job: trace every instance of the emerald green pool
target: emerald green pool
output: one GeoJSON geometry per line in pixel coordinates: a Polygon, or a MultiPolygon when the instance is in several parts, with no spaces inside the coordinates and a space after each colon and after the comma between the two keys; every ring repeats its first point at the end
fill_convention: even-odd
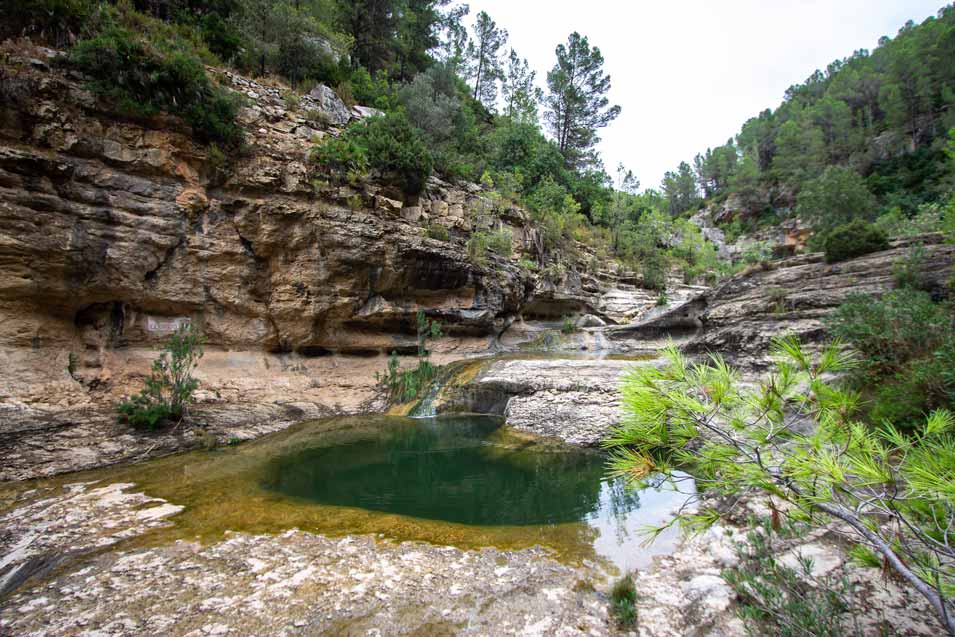
{"type": "MultiPolygon", "coordinates": [[[[605,459],[601,453],[526,441],[522,443],[496,441],[491,437],[501,426],[500,419],[480,415],[434,419],[400,419],[374,433],[327,447],[320,442],[278,457],[266,464],[263,486],[269,490],[323,504],[353,507],[434,520],[476,525],[541,525],[580,521],[600,509],[605,459]]],[[[639,495],[620,491],[616,509],[624,514],[640,507],[639,495]]]]}
{"type": "Polygon", "coordinates": [[[653,556],[671,551],[676,533],[670,530],[645,547],[642,528],[663,523],[688,497],[668,484],[640,491],[628,490],[622,481],[605,477],[605,454],[532,436],[503,425],[502,419],[488,416],[444,416],[428,420],[393,416],[331,417],[304,423],[248,443],[210,451],[195,451],[129,466],[106,468],[39,481],[22,487],[67,485],[71,482],[134,483],[146,493],[184,507],[169,520],[173,523],[131,541],[135,544],[163,544],[183,538],[217,543],[227,532],[276,533],[295,528],[333,536],[370,533],[384,541],[421,541],[470,549],[492,546],[508,550],[543,545],[564,561],[618,570],[645,567],[653,556]]]}

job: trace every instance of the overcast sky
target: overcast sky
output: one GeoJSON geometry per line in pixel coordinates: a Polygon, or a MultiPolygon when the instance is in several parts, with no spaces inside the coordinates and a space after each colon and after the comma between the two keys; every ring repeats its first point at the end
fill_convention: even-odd
{"type": "Polygon", "coordinates": [[[612,175],[620,161],[636,173],[644,188],[658,187],[664,172],[735,135],[746,119],[780,103],[787,88],[806,79],[812,72],[861,48],[874,49],[881,35],[894,36],[907,19],[920,22],[946,4],[940,0],[686,0],[679,2],[664,0],[471,0],[469,22],[482,9],[510,34],[509,44],[538,71],[538,84],[545,89],[546,73],[554,64],[554,48],[575,29],[600,48],[612,79],[611,102],[622,106],[620,118],[602,131],[600,148],[606,168],[612,175]]]}

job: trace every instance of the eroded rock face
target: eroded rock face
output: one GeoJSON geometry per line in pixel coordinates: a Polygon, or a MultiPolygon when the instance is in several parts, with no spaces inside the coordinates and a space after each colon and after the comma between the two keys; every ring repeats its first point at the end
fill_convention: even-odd
{"type": "MultiPolygon", "coordinates": [[[[896,241],[893,248],[839,263],[827,264],[819,253],[794,257],[734,277],[696,302],[697,317],[702,326],[701,335],[687,348],[693,352],[717,352],[739,365],[760,365],[764,363],[773,337],[793,333],[807,343],[818,343],[826,338],[826,318],[852,293],[879,296],[894,288],[893,269],[895,263],[909,255],[913,240],[896,241]]],[[[955,246],[940,243],[940,236],[918,238],[919,243],[926,242],[924,275],[940,294],[944,294],[955,263],[955,246]]]]}
{"type": "MultiPolygon", "coordinates": [[[[313,185],[307,157],[314,138],[336,132],[302,112],[315,99],[306,96],[301,110],[291,110],[277,90],[228,73],[215,71],[249,100],[241,115],[249,147],[229,157],[227,170],[215,164],[207,149],[195,144],[181,122],[167,117],[141,122],[118,118],[83,88],[82,78],[66,75],[53,64],[34,65],[13,56],[0,71],[0,303],[0,358],[13,373],[0,380],[0,402],[26,416],[30,409],[59,413],[109,403],[138,384],[148,365],[147,353],[184,322],[199,324],[209,343],[200,373],[209,392],[242,400],[299,401],[313,389],[338,385],[337,373],[316,374],[311,360],[334,356],[366,357],[415,351],[414,316],[422,308],[445,326],[444,350],[480,351],[524,302],[533,284],[515,265],[492,256],[489,267],[476,267],[466,253],[466,238],[480,218],[462,212],[481,208],[482,194],[432,180],[426,193],[413,201],[369,183],[357,188],[313,185]],[[427,224],[445,225],[452,233],[451,241],[429,239],[427,224]],[[401,212],[410,207],[422,211],[412,219],[401,212]],[[228,354],[212,365],[215,352],[228,354]]],[[[357,400],[340,395],[309,395],[304,401],[332,410],[337,401],[352,411],[367,399],[375,371],[367,366],[368,379],[357,400]]]]}
{"type": "Polygon", "coordinates": [[[635,365],[654,364],[654,361],[639,361],[608,359],[529,358],[497,360],[488,364],[470,381],[446,397],[444,404],[437,405],[437,411],[476,411],[503,415],[508,425],[539,435],[559,438],[569,443],[588,446],[599,444],[620,420],[620,378],[635,365]]]}

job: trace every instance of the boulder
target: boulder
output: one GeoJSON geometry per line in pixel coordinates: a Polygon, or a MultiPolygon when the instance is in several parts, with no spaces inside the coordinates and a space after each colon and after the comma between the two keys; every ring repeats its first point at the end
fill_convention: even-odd
{"type": "Polygon", "coordinates": [[[309,93],[308,96],[315,104],[318,109],[325,113],[331,123],[339,126],[343,126],[351,120],[352,116],[351,111],[331,88],[321,84],[317,84],[309,93]]]}

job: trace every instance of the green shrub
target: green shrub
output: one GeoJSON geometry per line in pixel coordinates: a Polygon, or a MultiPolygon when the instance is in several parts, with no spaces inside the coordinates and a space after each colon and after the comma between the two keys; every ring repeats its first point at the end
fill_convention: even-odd
{"type": "Polygon", "coordinates": [[[863,294],[851,294],[830,318],[829,328],[833,335],[843,340],[858,353],[859,361],[852,379],[869,399],[866,407],[870,420],[877,423],[888,421],[906,428],[914,427],[923,420],[923,415],[931,410],[955,404],[955,310],[948,304],[935,304],[927,293],[909,288],[900,288],[879,299],[863,294]]]}
{"type": "Polygon", "coordinates": [[[858,219],[844,225],[836,227],[827,233],[823,241],[826,263],[832,263],[839,262],[888,248],[888,240],[885,233],[864,220],[858,219]]]}
{"type": "MultiPolygon", "coordinates": [[[[731,502],[759,493],[785,503],[771,517],[771,524],[781,515],[815,529],[837,524],[847,539],[870,546],[885,559],[886,569],[908,583],[929,605],[950,634],[955,634],[955,624],[949,616],[955,574],[937,554],[951,554],[955,540],[949,533],[955,501],[951,475],[955,468],[955,413],[940,409],[925,417],[918,435],[908,436],[888,422],[874,428],[856,419],[858,396],[825,378],[850,370],[854,362],[839,343],[827,345],[816,357],[808,353],[794,337],[773,340],[774,368],[759,383],[741,385],[737,372],[716,354],[704,362],[691,362],[671,344],[662,351],[668,362],[660,367],[633,368],[621,382],[623,418],[604,445],[615,449],[610,462],[611,474],[626,478],[639,488],[659,483],[661,473],[674,482],[683,481],[677,470],[691,472],[698,493],[715,492],[731,502]],[[793,420],[792,413],[804,413],[811,422],[793,420]]],[[[752,627],[752,634],[832,635],[844,610],[842,600],[828,595],[839,590],[832,582],[803,587],[804,574],[812,568],[805,560],[796,576],[773,563],[776,549],[759,550],[758,538],[751,538],[755,564],[731,581],[750,620],[768,625],[752,627]]],[[[678,514],[675,523],[700,532],[726,516],[725,510],[711,503],[678,514]]],[[[655,528],[657,534],[674,522],[655,528]]],[[[689,502],[701,502],[699,494],[689,502]]]]}
{"type": "Polygon", "coordinates": [[[79,36],[100,3],[96,0],[4,0],[0,5],[0,40],[24,35],[38,38],[55,46],[65,46],[74,38],[79,36]]]}
{"type": "Polygon", "coordinates": [[[433,165],[433,159],[421,135],[411,124],[407,117],[400,113],[390,113],[382,117],[376,117],[361,121],[350,127],[346,133],[349,137],[353,136],[357,143],[365,149],[370,166],[380,171],[386,179],[391,177],[407,194],[414,195],[420,193],[431,174],[433,165]]]}
{"type": "Polygon", "coordinates": [[[925,270],[926,253],[923,245],[916,245],[911,248],[907,257],[895,261],[893,265],[893,278],[897,288],[908,288],[918,290],[928,290],[929,282],[925,270]]]}
{"type": "Polygon", "coordinates": [[[562,321],[561,328],[561,332],[565,334],[570,334],[575,333],[580,331],[580,329],[572,316],[565,316],[562,321]]]}
{"type": "Polygon", "coordinates": [[[139,393],[121,401],[117,406],[117,410],[126,421],[134,426],[155,429],[168,420],[179,420],[184,416],[185,410],[199,384],[193,373],[203,353],[203,338],[196,328],[190,324],[180,327],[170,338],[152,365],[150,376],[146,379],[144,389],[139,393]]]}
{"type": "Polygon", "coordinates": [[[627,628],[631,627],[636,623],[637,617],[637,610],[636,605],[637,595],[633,577],[628,574],[616,581],[611,591],[611,607],[612,613],[618,624],[622,628],[627,628]]]}
{"type": "Polygon", "coordinates": [[[797,570],[784,566],[776,558],[777,552],[771,543],[772,529],[768,524],[762,528],[749,533],[747,543],[738,543],[736,550],[740,561],[738,566],[725,570],[722,576],[736,593],[739,604],[738,614],[745,622],[750,633],[791,637],[819,636],[836,637],[852,634],[847,620],[851,609],[852,587],[846,578],[827,577],[819,578],[812,576],[812,561],[799,558],[797,570]]]}
{"type": "Polygon", "coordinates": [[[182,117],[191,127],[196,138],[204,142],[217,142],[227,146],[237,146],[242,140],[241,128],[235,123],[240,101],[236,95],[208,79],[203,62],[182,43],[166,43],[169,50],[161,51],[147,37],[114,24],[95,37],[80,41],[69,53],[67,62],[91,77],[90,86],[94,92],[114,102],[121,112],[134,116],[150,116],[163,111],[182,117]]]}
{"type": "Polygon", "coordinates": [[[504,257],[511,257],[513,250],[513,237],[511,232],[507,228],[500,230],[491,232],[488,236],[488,249],[495,253],[504,257]]]}
{"type": "Polygon", "coordinates": [[[469,256],[474,263],[481,266],[486,265],[487,261],[488,243],[488,233],[483,231],[476,231],[468,238],[467,247],[469,256]]]}
{"type": "Polygon", "coordinates": [[[444,225],[433,223],[427,227],[426,232],[429,238],[445,242],[449,240],[449,231],[444,225]]]}
{"type": "Polygon", "coordinates": [[[388,391],[390,397],[401,402],[408,402],[419,396],[422,391],[430,384],[441,369],[430,362],[429,357],[428,342],[442,336],[441,326],[439,322],[428,319],[423,311],[419,310],[416,314],[416,321],[418,352],[418,363],[416,367],[408,370],[401,370],[397,353],[393,351],[389,358],[386,370],[383,374],[376,373],[376,378],[388,391]]]}
{"type": "Polygon", "coordinates": [[[942,344],[942,337],[954,328],[951,308],[933,303],[928,293],[907,289],[900,289],[889,293],[880,299],[864,293],[851,293],[832,315],[828,322],[830,332],[853,348],[860,355],[859,370],[870,380],[892,375],[904,370],[907,362],[927,355],[942,344]]]}
{"type": "Polygon", "coordinates": [[[328,173],[336,179],[355,185],[366,178],[369,168],[369,163],[366,150],[355,138],[343,134],[340,138],[329,136],[313,148],[310,157],[312,162],[322,170],[328,173]]]}
{"type": "Polygon", "coordinates": [[[669,265],[666,254],[658,249],[645,254],[641,262],[641,275],[642,287],[649,290],[661,291],[665,291],[667,282],[667,273],[669,265]]]}
{"type": "Polygon", "coordinates": [[[656,307],[664,307],[668,305],[669,301],[668,297],[665,290],[661,290],[656,299],[655,303],[656,307]]]}

